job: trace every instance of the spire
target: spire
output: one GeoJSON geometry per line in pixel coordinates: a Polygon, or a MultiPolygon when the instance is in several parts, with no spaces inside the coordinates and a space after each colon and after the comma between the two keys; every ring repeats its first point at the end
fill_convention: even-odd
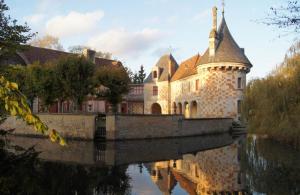
{"type": "Polygon", "coordinates": [[[224,18],[225,10],[225,0],[222,0],[222,15],[224,18]]]}

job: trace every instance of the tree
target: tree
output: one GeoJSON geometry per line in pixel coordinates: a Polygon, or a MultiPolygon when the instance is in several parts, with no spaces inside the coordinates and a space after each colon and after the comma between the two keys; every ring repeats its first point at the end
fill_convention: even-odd
{"type": "MultiPolygon", "coordinates": [[[[91,49],[90,47],[81,45],[77,45],[69,47],[69,52],[76,54],[82,54],[84,49],[91,49]]],[[[99,58],[110,59],[112,59],[112,54],[108,52],[96,51],[96,55],[95,56],[99,58]]]]}
{"type": "Polygon", "coordinates": [[[46,48],[50,49],[61,50],[59,51],[64,51],[62,44],[59,42],[59,38],[49,35],[45,35],[44,37],[38,38],[30,42],[30,45],[38,47],[46,48]]]}
{"type": "Polygon", "coordinates": [[[138,84],[139,82],[139,77],[137,73],[134,73],[133,78],[132,76],[132,81],[134,84],[138,84]]]}
{"type": "Polygon", "coordinates": [[[300,109],[300,43],[298,42],[290,49],[283,63],[272,72],[265,78],[261,79],[256,79],[249,82],[246,89],[243,107],[243,115],[248,122],[248,131],[257,134],[266,134],[270,137],[276,140],[292,144],[296,147],[300,147],[300,125],[299,121],[300,109]]]}
{"type": "Polygon", "coordinates": [[[54,130],[50,130],[47,125],[44,124],[37,116],[33,115],[29,106],[28,106],[26,97],[18,90],[18,85],[15,83],[10,82],[6,80],[3,76],[0,76],[0,105],[1,105],[0,109],[2,113],[0,117],[1,122],[5,119],[5,115],[7,114],[18,117],[24,120],[28,125],[32,125],[35,129],[38,132],[42,134],[48,135],[52,142],[57,141],[62,145],[65,145],[65,142],[63,138],[54,130]]]}
{"type": "Polygon", "coordinates": [[[141,84],[144,82],[146,75],[143,65],[142,64],[138,73],[138,82],[141,84]]]}
{"type": "Polygon", "coordinates": [[[114,113],[116,110],[116,105],[122,101],[122,97],[123,95],[128,93],[130,88],[129,87],[130,79],[126,71],[123,67],[109,67],[105,66],[98,69],[98,70],[95,74],[95,79],[96,87],[98,87],[96,94],[99,97],[103,97],[105,98],[112,104],[114,113]],[[101,86],[105,86],[105,89],[101,88],[101,86]]]}
{"type": "Polygon", "coordinates": [[[17,20],[13,20],[10,16],[5,15],[5,12],[9,10],[8,6],[5,4],[4,0],[0,0],[0,59],[3,58],[7,57],[8,55],[15,54],[15,52],[26,48],[25,44],[34,36],[35,36],[35,33],[30,33],[30,29],[27,25],[26,23],[23,25],[19,25],[17,24],[17,20]]]}
{"type": "Polygon", "coordinates": [[[60,60],[57,65],[55,69],[55,74],[58,79],[58,84],[60,86],[61,100],[69,98],[75,102],[77,106],[81,104],[84,100],[88,94],[92,93],[94,89],[93,76],[95,68],[95,65],[82,56],[78,57],[79,56],[70,56],[60,60]]]}
{"type": "Polygon", "coordinates": [[[284,6],[276,7],[270,7],[271,13],[265,20],[264,23],[268,25],[275,26],[281,29],[285,29],[294,32],[299,33],[300,27],[300,1],[296,0],[288,0],[284,6]]]}

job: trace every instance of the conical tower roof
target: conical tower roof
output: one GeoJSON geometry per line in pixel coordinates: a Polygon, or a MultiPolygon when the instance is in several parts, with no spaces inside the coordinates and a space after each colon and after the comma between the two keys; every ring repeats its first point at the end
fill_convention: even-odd
{"type": "Polygon", "coordinates": [[[206,50],[206,51],[200,60],[199,64],[197,65],[201,65],[211,63],[229,62],[246,64],[247,66],[252,67],[252,65],[248,58],[246,56],[243,49],[241,49],[235,41],[230,32],[225,20],[225,17],[223,16],[221,23],[218,29],[217,35],[218,41],[215,53],[216,54],[212,57],[209,56],[209,49],[206,50]]]}

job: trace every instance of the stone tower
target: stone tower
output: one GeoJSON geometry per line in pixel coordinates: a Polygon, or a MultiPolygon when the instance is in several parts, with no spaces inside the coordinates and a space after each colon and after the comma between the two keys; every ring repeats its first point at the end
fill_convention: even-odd
{"type": "Polygon", "coordinates": [[[204,118],[217,117],[227,117],[239,119],[241,110],[241,104],[243,99],[244,91],[246,84],[246,74],[249,72],[252,65],[246,56],[243,48],[240,48],[233,38],[226,23],[224,13],[222,15],[222,19],[218,29],[216,28],[217,24],[217,8],[213,7],[213,26],[209,36],[209,46],[197,65],[197,71],[202,83],[202,88],[198,94],[200,99],[199,110],[199,116],[204,118]]]}

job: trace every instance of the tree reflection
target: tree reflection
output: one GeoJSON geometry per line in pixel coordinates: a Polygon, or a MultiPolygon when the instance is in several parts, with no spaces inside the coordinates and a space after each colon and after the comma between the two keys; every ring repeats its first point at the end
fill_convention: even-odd
{"type": "Polygon", "coordinates": [[[247,184],[251,191],[269,194],[300,194],[300,152],[288,147],[272,141],[265,139],[257,139],[254,137],[249,137],[247,141],[246,148],[244,155],[244,161],[243,165],[246,173],[247,179],[247,184]]]}
{"type": "Polygon", "coordinates": [[[103,167],[89,166],[56,162],[47,162],[38,159],[38,154],[33,148],[25,149],[9,145],[6,140],[1,140],[0,155],[0,195],[16,194],[14,195],[23,194],[71,194],[129,194],[130,190],[129,182],[130,178],[126,173],[127,166],[119,167],[103,167]]]}

